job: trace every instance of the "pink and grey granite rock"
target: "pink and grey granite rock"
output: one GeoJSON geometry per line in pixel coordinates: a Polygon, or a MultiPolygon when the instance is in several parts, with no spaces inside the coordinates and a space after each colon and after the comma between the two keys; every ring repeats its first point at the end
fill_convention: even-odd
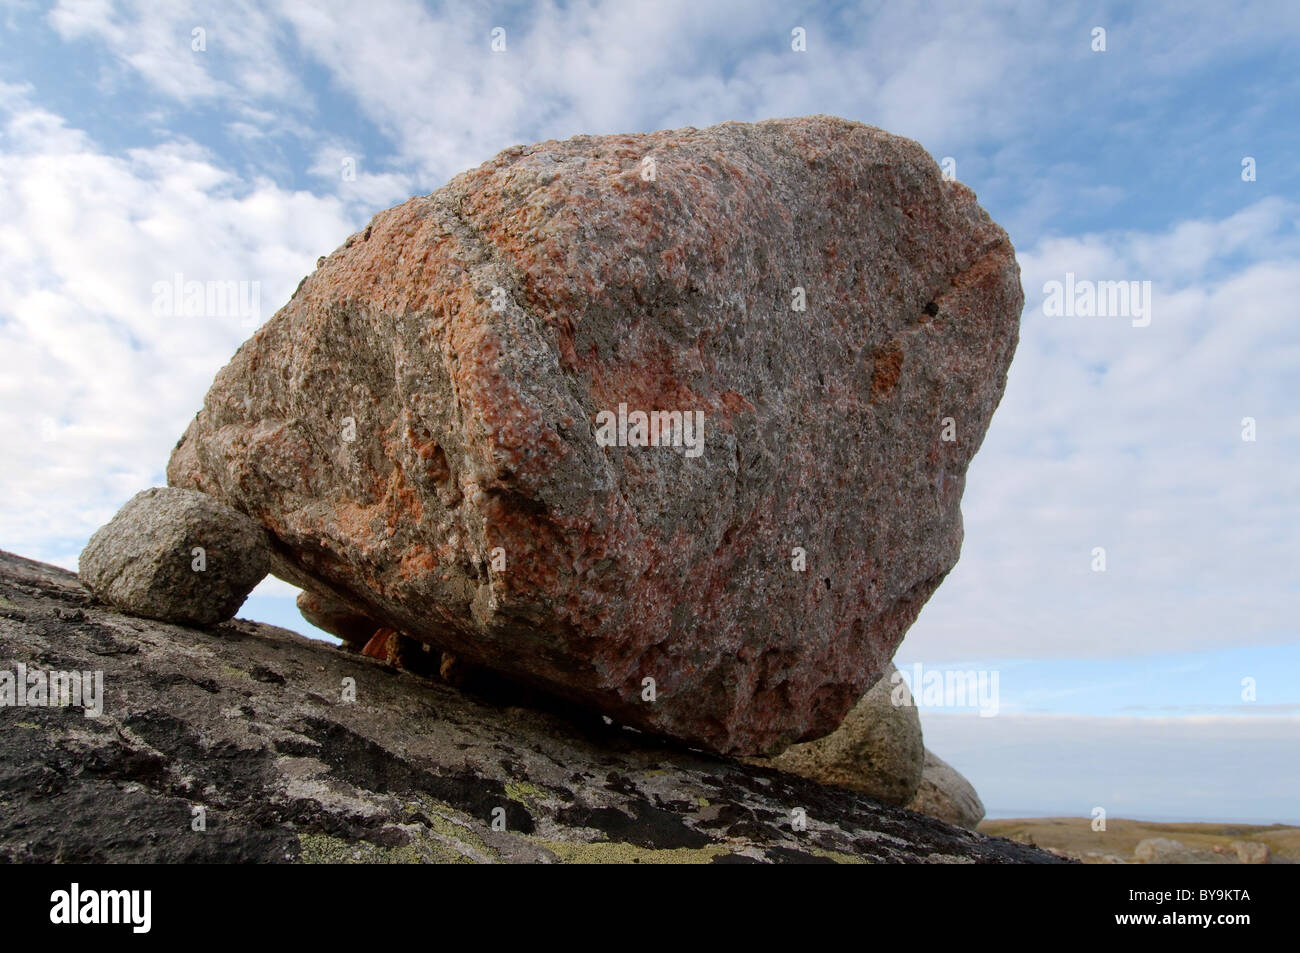
{"type": "Polygon", "coordinates": [[[143,490],[126,503],[110,522],[95,532],[79,557],[79,575],[84,585],[103,601],[131,614],[163,621],[211,625],[232,619],[249,594],[268,573],[269,561],[267,539],[261,527],[248,516],[202,493],[170,486],[143,490]]]}
{"type": "Polygon", "coordinates": [[[959,556],[964,475],[1000,399],[1017,338],[1022,295],[1012,244],[964,185],[948,181],[918,144],[854,122],[821,116],[635,135],[589,136],[510,149],[434,192],[383,212],[330,256],[221,372],[167,468],[171,484],[204,490],[253,516],[273,535],[273,572],[312,591],[327,592],[376,622],[499,673],[598,709],[620,722],[725,753],[766,753],[831,732],[883,669],[912,620],[959,556]],[[640,428],[636,412],[683,412],[640,428]]]}

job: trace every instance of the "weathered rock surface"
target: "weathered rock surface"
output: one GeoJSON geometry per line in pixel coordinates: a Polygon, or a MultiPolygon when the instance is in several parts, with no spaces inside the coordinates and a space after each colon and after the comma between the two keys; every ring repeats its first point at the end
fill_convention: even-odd
{"type": "Polygon", "coordinates": [[[924,763],[922,777],[914,798],[908,806],[912,810],[938,818],[950,824],[974,830],[985,816],[985,809],[974,787],[963,775],[928,749],[924,753],[924,763]]]}
{"type": "Polygon", "coordinates": [[[246,598],[269,571],[269,544],[261,527],[244,514],[200,492],[169,487],[146,489],[129,500],[113,518],[93,535],[79,558],[79,577],[95,595],[123,611],[153,619],[183,623],[212,624],[232,619],[246,598]]]}
{"type": "Polygon", "coordinates": [[[1164,838],[1147,838],[1138,843],[1134,851],[1134,857],[1137,862],[1148,864],[1235,864],[1244,862],[1235,850],[1231,852],[1220,850],[1194,848],[1174,839],[1164,838]]]}
{"type": "Polygon", "coordinates": [[[420,861],[537,862],[575,861],[708,862],[1054,862],[1040,850],[946,826],[936,820],[777,772],[676,748],[579,710],[547,712],[472,696],[274,627],[239,620],[201,630],[127,616],[92,602],[71,573],[0,552],[0,664],[9,671],[102,671],[103,714],[89,718],[76,708],[0,706],[0,861],[420,861]],[[796,807],[806,812],[807,830],[792,829],[796,807]],[[343,701],[348,685],[355,686],[355,702],[343,701]]]}
{"type": "Polygon", "coordinates": [[[168,482],[209,492],[259,520],[274,536],[274,573],[465,660],[603,711],[619,721],[727,753],[767,754],[831,732],[882,671],[919,609],[959,558],[963,478],[1002,394],[1023,301],[1012,245],[964,185],[948,181],[917,143],[838,118],[816,117],[622,136],[588,137],[513,148],[435,191],[384,212],[327,258],[221,372],[168,464],[168,482]],[[597,428],[623,405],[628,413],[683,412],[678,426],[656,417],[645,433],[683,446],[598,446],[597,428]]]}
{"type": "Polygon", "coordinates": [[[894,705],[895,687],[890,679],[896,670],[891,663],[879,680],[854,707],[833,733],[815,741],[794,745],[776,757],[764,760],[775,768],[826,784],[836,785],[867,794],[892,804],[907,805],[917,793],[926,757],[919,715],[904,685],[900,686],[906,704],[894,705]]]}
{"type": "Polygon", "coordinates": [[[1243,864],[1270,864],[1272,860],[1270,848],[1265,844],[1257,842],[1236,840],[1232,842],[1231,846],[1235,852],[1239,862],[1243,864]]]}

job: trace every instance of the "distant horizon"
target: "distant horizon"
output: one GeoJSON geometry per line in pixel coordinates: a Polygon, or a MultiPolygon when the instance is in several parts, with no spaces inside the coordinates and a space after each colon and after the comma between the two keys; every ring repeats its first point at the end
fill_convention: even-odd
{"type": "MultiPolygon", "coordinates": [[[[1218,824],[1231,825],[1235,824],[1256,827],[1300,828],[1300,820],[1288,822],[1263,821],[1240,818],[1163,817],[1157,816],[1125,816],[1113,817],[1108,820],[1123,820],[1149,824],[1218,824]]],[[[990,809],[986,808],[985,820],[1079,820],[1086,823],[1090,818],[1067,813],[1052,814],[1020,813],[1010,813],[1002,809],[990,809]]]]}

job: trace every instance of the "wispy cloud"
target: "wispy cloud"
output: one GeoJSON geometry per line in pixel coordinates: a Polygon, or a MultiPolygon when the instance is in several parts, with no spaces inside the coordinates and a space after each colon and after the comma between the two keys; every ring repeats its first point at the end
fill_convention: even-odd
{"type": "Polygon", "coordinates": [[[320,253],[338,245],[352,229],[340,200],[236,179],[202,149],[180,140],[114,157],[99,151],[95,143],[9,86],[3,100],[4,175],[0,181],[0,349],[6,356],[6,372],[0,380],[0,439],[9,447],[0,533],[6,546],[34,556],[71,564],[90,532],[138,489],[158,482],[171,446],[199,406],[211,378],[252,330],[231,315],[189,316],[154,313],[155,285],[183,274],[189,280],[258,282],[268,310],[283,302],[320,253]]]}

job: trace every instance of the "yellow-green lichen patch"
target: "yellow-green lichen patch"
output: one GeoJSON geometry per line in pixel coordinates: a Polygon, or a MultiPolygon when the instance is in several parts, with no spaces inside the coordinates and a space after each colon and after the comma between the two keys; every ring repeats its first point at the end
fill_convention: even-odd
{"type": "Polygon", "coordinates": [[[724,845],[696,848],[653,849],[627,843],[606,841],[587,843],[562,842],[537,840],[536,842],[555,853],[565,864],[710,864],[715,857],[729,853],[724,845]]]}
{"type": "Polygon", "coordinates": [[[298,835],[300,850],[298,861],[305,864],[407,864],[430,863],[474,863],[472,859],[431,838],[416,838],[400,847],[383,847],[364,841],[350,841],[328,835],[308,833],[298,835]]]}
{"type": "Polygon", "coordinates": [[[470,827],[451,820],[447,815],[459,814],[449,806],[435,800],[422,798],[418,807],[408,809],[408,814],[413,814],[418,810],[426,824],[433,833],[462,846],[468,851],[477,851],[490,857],[495,857],[495,853],[470,827]]]}
{"type": "Polygon", "coordinates": [[[545,791],[528,782],[506,782],[505,787],[505,792],[508,798],[529,807],[533,802],[542,800],[547,796],[545,791]]]}
{"type": "Polygon", "coordinates": [[[847,854],[842,852],[821,849],[813,847],[808,849],[808,852],[816,856],[825,858],[840,864],[868,864],[872,862],[864,857],[847,854]]]}

